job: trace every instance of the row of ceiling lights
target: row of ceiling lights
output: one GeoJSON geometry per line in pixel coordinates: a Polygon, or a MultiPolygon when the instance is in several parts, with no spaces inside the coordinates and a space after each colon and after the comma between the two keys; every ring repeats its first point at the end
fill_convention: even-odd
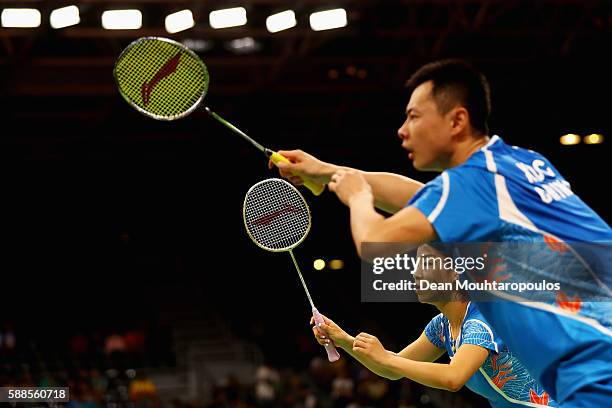
{"type": "MultiPolygon", "coordinates": [[[[41,23],[41,14],[39,10],[28,8],[4,8],[0,16],[1,27],[10,28],[32,28],[39,27],[41,23]]],[[[133,9],[109,10],[103,12],[101,18],[102,27],[109,30],[120,29],[139,29],[142,25],[142,14],[140,10],[133,9]]],[[[226,9],[214,10],[209,13],[209,23],[212,28],[219,29],[247,25],[247,13],[244,7],[236,7],[226,9]]],[[[312,13],[309,18],[311,30],[318,31],[343,27],[347,26],[347,15],[345,9],[339,8],[312,13]]],[[[50,14],[49,21],[52,28],[58,29],[80,24],[80,14],[78,6],[72,5],[53,10],[50,14]]],[[[195,26],[192,10],[185,9],[168,15],[165,19],[165,28],[167,32],[172,34],[189,29],[195,26]]],[[[288,10],[266,17],[266,27],[269,32],[274,33],[295,27],[297,23],[294,10],[288,10]]],[[[604,139],[601,134],[590,134],[582,138],[576,134],[567,134],[560,137],[560,144],[565,145],[576,145],[582,142],[586,144],[602,144],[604,139]]],[[[252,51],[257,46],[252,38],[248,37],[244,39],[233,40],[238,44],[230,44],[230,48],[240,51],[252,51]],[[242,41],[251,41],[249,44],[242,44],[242,41]]],[[[357,75],[361,80],[368,74],[364,69],[351,73],[347,67],[347,74],[351,76],[357,75]]],[[[337,79],[340,73],[333,69],[328,72],[329,79],[337,79]]]]}
{"type": "MultiPolygon", "coordinates": [[[[108,10],[103,12],[101,16],[101,24],[103,28],[111,30],[118,29],[138,29],[142,27],[142,11],[135,9],[126,9],[122,10],[108,10]]],[[[39,10],[31,8],[4,8],[1,17],[2,26],[6,28],[32,28],[39,27],[41,23],[41,14],[39,10]]],[[[247,10],[242,7],[227,8],[209,12],[209,23],[212,28],[217,29],[242,26],[247,24],[247,10]]],[[[318,31],[338,28],[347,26],[347,14],[345,9],[339,8],[311,13],[309,19],[311,30],[318,31]]],[[[50,27],[57,29],[76,25],[80,23],[80,15],[79,8],[75,5],[54,9],[49,15],[50,27]]],[[[165,28],[167,32],[172,34],[189,29],[195,26],[195,21],[191,10],[186,9],[168,15],[165,19],[165,28]]],[[[266,27],[269,32],[274,33],[295,27],[297,23],[295,13],[292,9],[268,16],[266,20],[266,27]]]]}

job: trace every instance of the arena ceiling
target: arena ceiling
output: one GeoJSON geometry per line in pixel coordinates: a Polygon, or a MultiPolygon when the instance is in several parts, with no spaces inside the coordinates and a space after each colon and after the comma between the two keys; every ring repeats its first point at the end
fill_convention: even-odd
{"type": "Polygon", "coordinates": [[[136,38],[144,36],[164,36],[182,40],[204,40],[209,49],[199,53],[210,68],[215,95],[242,95],[264,90],[314,94],[345,92],[376,92],[399,89],[411,70],[424,62],[443,57],[456,56],[466,57],[491,69],[528,62],[545,57],[551,59],[599,55],[602,59],[612,31],[612,2],[585,0],[403,0],[340,0],[332,2],[319,0],[288,1],[282,0],[217,1],[157,0],[83,0],[77,2],[81,10],[81,24],[58,30],[51,29],[45,20],[52,9],[69,4],[65,1],[23,0],[0,2],[1,7],[16,5],[39,8],[43,16],[43,25],[35,29],[0,29],[1,92],[6,95],[57,96],[75,95],[88,96],[108,96],[117,93],[110,74],[116,57],[125,45],[136,38]],[[138,30],[105,30],[99,25],[102,10],[132,6],[143,11],[143,28],[138,30]],[[209,27],[207,15],[210,11],[228,5],[241,5],[247,9],[249,22],[243,27],[217,30],[209,27]],[[345,7],[348,13],[348,27],[324,32],[313,32],[308,25],[309,13],[332,7],[345,7]],[[164,30],[163,21],[167,14],[185,8],[193,10],[196,23],[195,28],[171,36],[164,30]],[[295,28],[274,34],[265,30],[265,17],[286,8],[295,10],[299,24],[295,28]],[[236,55],[226,48],[227,41],[250,36],[262,46],[259,50],[245,55],[236,55]],[[360,76],[346,74],[346,69],[351,66],[363,72],[360,76]]]}

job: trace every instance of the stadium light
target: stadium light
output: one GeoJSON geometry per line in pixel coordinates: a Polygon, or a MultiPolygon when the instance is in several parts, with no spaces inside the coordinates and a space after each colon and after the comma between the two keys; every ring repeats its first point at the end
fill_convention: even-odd
{"type": "Polygon", "coordinates": [[[335,9],[312,13],[309,18],[311,29],[315,31],[319,31],[326,30],[343,27],[347,26],[347,14],[345,9],[339,8],[340,9],[335,9]]]}
{"type": "Polygon", "coordinates": [[[246,37],[232,40],[227,43],[227,47],[233,52],[239,54],[246,54],[254,52],[261,48],[261,44],[256,41],[251,37],[246,37]]]}
{"type": "Polygon", "coordinates": [[[50,24],[52,28],[57,29],[75,25],[80,23],[80,16],[78,7],[74,5],[64,7],[57,9],[53,10],[50,15],[50,24]]]}
{"type": "Polygon", "coordinates": [[[196,52],[201,52],[206,51],[212,48],[214,44],[213,41],[209,40],[197,39],[191,39],[189,38],[182,41],[183,45],[184,45],[188,48],[196,52]]]}
{"type": "Polygon", "coordinates": [[[180,11],[176,12],[169,15],[165,18],[165,28],[167,32],[172,34],[192,28],[195,24],[192,11],[187,9],[180,11]]]}
{"type": "Polygon", "coordinates": [[[579,135],[575,134],[567,134],[562,136],[561,135],[560,142],[562,145],[575,145],[580,143],[581,139],[579,135]]]}
{"type": "Polygon", "coordinates": [[[338,270],[343,268],[344,267],[344,263],[343,260],[339,259],[334,259],[329,262],[329,268],[333,270],[338,270]]]}
{"type": "Polygon", "coordinates": [[[102,27],[109,30],[122,29],[138,29],[142,27],[142,13],[136,9],[127,9],[123,10],[108,10],[103,12],[102,17],[102,27]]]}
{"type": "Polygon", "coordinates": [[[599,134],[592,134],[588,135],[583,138],[583,142],[586,144],[599,144],[603,143],[604,139],[603,135],[599,134]]]}
{"type": "Polygon", "coordinates": [[[274,33],[288,29],[296,26],[297,23],[294,11],[289,10],[274,14],[266,18],[266,28],[270,33],[274,33]]]}
{"type": "Polygon", "coordinates": [[[234,7],[236,8],[231,8],[212,11],[209,15],[209,22],[211,27],[217,29],[240,26],[245,25],[247,21],[246,9],[242,7],[234,7]]]}
{"type": "Polygon", "coordinates": [[[39,27],[41,23],[41,15],[40,10],[28,8],[4,8],[0,17],[2,27],[9,28],[32,28],[39,27]]]}

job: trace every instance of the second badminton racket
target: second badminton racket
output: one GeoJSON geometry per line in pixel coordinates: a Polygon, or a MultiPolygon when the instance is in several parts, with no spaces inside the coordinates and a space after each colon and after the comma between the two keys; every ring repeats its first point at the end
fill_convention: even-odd
{"type": "MultiPolygon", "coordinates": [[[[311,307],[314,320],[318,324],[324,322],[323,318],[316,308],[292,250],[306,238],[311,226],[311,216],[309,208],[304,198],[294,186],[282,179],[272,178],[257,183],[250,188],[245,197],[243,209],[244,223],[248,234],[255,244],[268,251],[279,252],[288,251],[295,267],[311,307]]],[[[327,344],[325,348],[330,362],[338,360],[340,356],[333,344],[327,344]]]]}

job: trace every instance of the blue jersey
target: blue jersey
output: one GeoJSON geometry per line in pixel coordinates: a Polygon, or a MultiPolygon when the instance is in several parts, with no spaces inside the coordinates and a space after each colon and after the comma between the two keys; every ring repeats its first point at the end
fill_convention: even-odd
{"type": "Polygon", "coordinates": [[[527,371],[517,358],[511,353],[501,339],[488,323],[473,303],[469,303],[460,330],[456,335],[455,343],[453,348],[449,322],[447,318],[440,314],[433,318],[425,329],[425,334],[432,344],[441,349],[445,349],[450,358],[454,358],[455,350],[459,350],[462,345],[469,344],[481,347],[488,351],[488,356],[483,364],[465,384],[469,389],[489,400],[492,406],[496,408],[526,406],[558,406],[527,371]]]}
{"type": "MultiPolygon", "coordinates": [[[[540,384],[560,403],[577,393],[581,387],[600,382],[609,384],[604,404],[612,407],[612,328],[612,312],[610,292],[612,285],[612,229],[572,191],[570,185],[545,157],[535,152],[505,144],[501,138],[494,136],[485,147],[476,152],[463,164],[447,170],[419,190],[408,204],[422,212],[433,226],[440,241],[454,243],[477,242],[523,242],[550,244],[550,260],[570,254],[579,260],[586,259],[589,251],[595,251],[599,262],[597,268],[579,266],[579,262],[572,262],[566,280],[595,295],[592,299],[607,300],[595,302],[582,301],[578,293],[560,292],[550,299],[522,299],[513,295],[504,297],[507,301],[478,302],[478,308],[540,384]],[[565,251],[557,245],[580,246],[574,243],[586,243],[578,250],[565,251]],[[598,252],[595,243],[603,244],[598,252]],[[540,333],[546,333],[544,340],[540,333]]],[[[532,259],[539,266],[523,265],[502,277],[532,281],[550,277],[551,270],[545,267],[547,253],[532,259]]],[[[509,295],[497,291],[496,296],[509,295]]]]}
{"type": "Polygon", "coordinates": [[[612,229],[572,191],[570,185],[545,157],[535,152],[505,144],[501,138],[494,136],[486,146],[475,153],[463,164],[445,171],[417,192],[409,203],[425,214],[434,227],[442,242],[496,242],[530,240],[546,234],[567,242],[612,242],[612,229]]]}

